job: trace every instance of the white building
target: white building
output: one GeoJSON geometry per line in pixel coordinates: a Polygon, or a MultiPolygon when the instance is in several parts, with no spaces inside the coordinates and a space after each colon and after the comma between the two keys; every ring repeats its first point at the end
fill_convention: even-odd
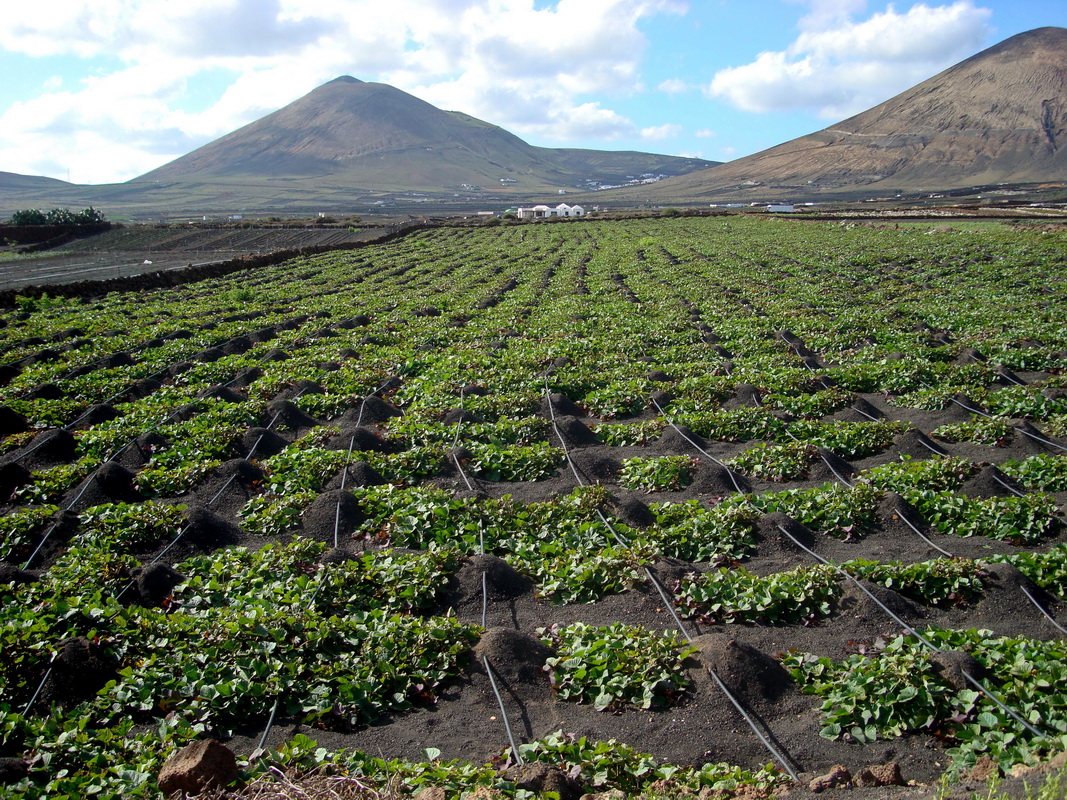
{"type": "Polygon", "coordinates": [[[517,215],[519,219],[543,219],[553,217],[581,217],[585,215],[584,208],[579,205],[572,206],[565,203],[561,203],[554,207],[543,204],[539,204],[532,207],[525,208],[521,207],[517,209],[517,215]]]}

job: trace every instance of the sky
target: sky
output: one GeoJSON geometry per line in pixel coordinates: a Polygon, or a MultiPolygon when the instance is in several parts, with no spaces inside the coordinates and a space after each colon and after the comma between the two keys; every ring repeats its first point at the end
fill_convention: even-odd
{"type": "Polygon", "coordinates": [[[461,111],[507,129],[534,145],[642,151],[728,161],[806,134],[865,110],[1011,35],[1042,26],[1067,27],[1067,0],[937,0],[889,3],[872,0],[293,0],[50,0],[44,4],[14,3],[0,15],[0,170],[91,184],[120,182],[136,177],[271,112],[340,75],[389,84],[442,108],[461,111]]]}

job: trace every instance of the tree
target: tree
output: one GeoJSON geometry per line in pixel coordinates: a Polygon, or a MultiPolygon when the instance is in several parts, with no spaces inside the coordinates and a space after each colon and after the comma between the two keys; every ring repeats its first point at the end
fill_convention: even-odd
{"type": "Polygon", "coordinates": [[[11,217],[10,223],[17,226],[48,225],[78,226],[89,225],[99,225],[106,221],[103,213],[91,206],[79,212],[73,212],[65,208],[54,208],[46,213],[39,209],[27,209],[14,212],[11,217]]]}

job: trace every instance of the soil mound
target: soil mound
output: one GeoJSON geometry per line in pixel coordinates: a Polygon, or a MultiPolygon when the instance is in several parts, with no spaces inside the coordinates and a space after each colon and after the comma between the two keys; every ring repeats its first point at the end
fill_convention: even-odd
{"type": "Polygon", "coordinates": [[[889,529],[900,526],[902,533],[914,535],[914,531],[907,525],[908,521],[915,528],[924,533],[928,532],[926,523],[914,506],[896,492],[887,492],[877,505],[876,516],[881,523],[883,528],[889,529]]]}
{"type": "Polygon", "coordinates": [[[1054,439],[1041,431],[1029,421],[1024,419],[1012,419],[1008,423],[1019,432],[1014,441],[1016,447],[1027,452],[1037,453],[1046,452],[1058,453],[1062,452],[1054,443],[1054,439]]]}
{"type": "MultiPolygon", "coordinates": [[[[26,396],[30,399],[56,400],[62,399],[66,396],[64,391],[55,383],[47,382],[34,387],[26,396]]],[[[3,414],[0,413],[0,431],[2,431],[3,423],[3,414]]],[[[7,407],[0,407],[0,412],[7,407]]]]}
{"type": "Polygon", "coordinates": [[[839,614],[850,616],[861,622],[870,622],[876,630],[888,630],[899,625],[878,605],[878,601],[906,623],[913,624],[924,616],[920,606],[893,590],[877,584],[866,581],[859,582],[868,592],[862,591],[854,581],[846,581],[843,585],[843,591],[837,602],[837,610],[839,614]]]}
{"type": "Polygon", "coordinates": [[[901,455],[906,455],[913,459],[927,459],[937,455],[946,456],[949,454],[922,431],[912,428],[894,438],[894,450],[901,455]]]}
{"type": "Polygon", "coordinates": [[[302,514],[303,536],[332,545],[351,538],[359,526],[366,518],[356,497],[350,491],[337,489],[321,493],[302,514]]]}
{"type": "Polygon", "coordinates": [[[33,483],[34,479],[32,473],[19,463],[12,462],[0,465],[0,503],[6,503],[11,497],[13,492],[19,487],[33,483]]]}
{"type": "Polygon", "coordinates": [[[73,420],[71,424],[81,428],[87,427],[116,419],[121,416],[120,412],[109,404],[102,403],[92,405],[73,420]]]}
{"type": "Polygon", "coordinates": [[[992,497],[1006,497],[1025,493],[1025,489],[1012,478],[1006,475],[994,465],[986,465],[974,476],[963,484],[960,488],[960,493],[973,497],[987,498],[992,497]]]}
{"type": "Polygon", "coordinates": [[[13,583],[17,585],[24,585],[33,583],[39,580],[39,575],[35,572],[20,569],[10,564],[4,563],[0,563],[0,586],[13,583]]]}
{"type": "Polygon", "coordinates": [[[382,424],[392,418],[402,416],[403,412],[397,407],[375,395],[369,395],[358,405],[349,409],[334,422],[343,428],[349,426],[382,424]]]}
{"type": "Polygon", "coordinates": [[[494,602],[505,602],[527,595],[531,595],[534,589],[533,584],[501,558],[486,554],[464,558],[459,568],[449,579],[442,597],[442,603],[445,607],[458,608],[469,606],[481,607],[483,600],[483,575],[485,590],[490,604],[494,602]]]}
{"type": "Polygon", "coordinates": [[[245,402],[248,398],[241,395],[228,386],[219,384],[208,389],[201,393],[200,397],[217,399],[224,402],[231,403],[238,403],[245,402]]]}
{"type": "Polygon", "coordinates": [[[305,429],[314,427],[321,424],[290,400],[283,399],[270,402],[267,406],[267,420],[276,420],[275,424],[294,430],[305,429]]]}
{"type": "Polygon", "coordinates": [[[652,402],[652,407],[655,408],[663,409],[667,408],[674,399],[674,396],[670,393],[661,389],[658,389],[651,394],[650,398],[652,402]]]}
{"type": "Polygon", "coordinates": [[[193,359],[202,363],[211,363],[217,361],[226,355],[225,351],[220,348],[212,347],[198,352],[192,356],[193,359]]]}
{"type": "Polygon", "coordinates": [[[130,400],[141,399],[149,396],[160,389],[162,385],[160,382],[151,378],[142,378],[133,382],[127,391],[125,397],[130,400]]]}
{"type": "Polygon", "coordinates": [[[645,529],[655,524],[655,516],[644,502],[634,496],[623,496],[610,501],[610,510],[614,517],[631,528],[645,529]]]}
{"type": "Polygon", "coordinates": [[[762,405],[762,399],[760,391],[755,385],[747,383],[741,383],[736,387],[732,397],[724,403],[724,407],[728,409],[733,409],[751,407],[758,407],[762,405]]]}
{"type": "Polygon", "coordinates": [[[347,466],[347,473],[343,470],[335,480],[339,486],[341,476],[345,476],[345,487],[362,488],[383,485],[387,483],[384,477],[372,466],[368,463],[363,461],[355,461],[347,466]]]}
{"type": "Polygon", "coordinates": [[[789,538],[791,536],[808,549],[814,549],[816,541],[815,533],[806,526],[781,511],[761,515],[756,524],[756,540],[759,553],[761,557],[770,555],[783,554],[795,559],[798,555],[804,555],[802,550],[789,538]]]}
{"type": "Polygon", "coordinates": [[[274,397],[274,401],[279,401],[294,400],[302,396],[312,394],[325,394],[324,388],[316,382],[306,379],[302,379],[297,381],[292,385],[281,391],[274,397]]]}
{"type": "Polygon", "coordinates": [[[146,607],[159,607],[173,593],[173,589],[183,581],[184,577],[170,565],[163,563],[157,563],[134,569],[132,575],[137,596],[137,602],[146,607]]]}
{"type": "Polygon", "coordinates": [[[227,355],[243,354],[253,347],[253,342],[250,338],[243,336],[239,336],[231,339],[224,343],[220,349],[227,355]]]}
{"type": "Polygon", "coordinates": [[[113,462],[106,462],[93,473],[93,479],[96,486],[103,495],[113,502],[134,502],[140,499],[140,495],[134,485],[134,473],[117,463],[113,462]]]}
{"type": "Polygon", "coordinates": [[[249,386],[264,375],[263,370],[257,367],[251,367],[239,371],[229,385],[234,388],[243,389],[249,386]]]}
{"type": "Polygon", "coordinates": [[[814,479],[824,481],[845,479],[849,480],[857,474],[857,470],[848,462],[829,449],[824,447],[817,448],[820,459],[813,463],[809,476],[814,479]]]}
{"type": "Polygon", "coordinates": [[[674,381],[675,379],[667,373],[661,370],[650,370],[646,375],[647,380],[657,383],[666,383],[674,381]]]}
{"type": "Polygon", "coordinates": [[[736,697],[743,703],[758,710],[768,710],[788,692],[795,692],[796,688],[791,676],[776,659],[754,647],[723,633],[708,633],[693,639],[691,644],[699,650],[695,657],[703,667],[713,669],[736,697]]]}
{"type": "Polygon", "coordinates": [[[289,358],[288,354],[284,351],[277,348],[274,348],[267,351],[263,356],[261,360],[265,362],[273,362],[284,361],[289,358]]]}
{"type": "Polygon", "coordinates": [[[388,443],[378,435],[374,429],[367,426],[357,426],[351,425],[342,427],[337,434],[330,439],[325,446],[329,449],[334,449],[358,451],[370,451],[387,452],[391,449],[388,443]]]}
{"type": "Polygon", "coordinates": [[[68,707],[91,698],[110,680],[116,677],[116,665],[110,656],[98,645],[83,637],[65,640],[51,664],[51,672],[43,687],[34,709],[38,710],[47,709],[53,702],[68,707]]]}
{"type": "Polygon", "coordinates": [[[885,419],[885,414],[868,401],[861,397],[857,397],[852,404],[851,408],[867,421],[878,420],[885,419]]]}
{"type": "Polygon", "coordinates": [[[682,425],[666,427],[656,442],[656,448],[668,454],[683,455],[694,455],[696,451],[695,446],[705,450],[707,446],[706,441],[686,426],[682,425]]]}
{"type": "Polygon", "coordinates": [[[987,675],[987,671],[972,655],[963,651],[943,651],[932,654],[929,661],[937,674],[957,691],[971,690],[975,688],[967,676],[982,681],[987,675]]]}
{"type": "Polygon", "coordinates": [[[461,408],[456,408],[450,410],[443,415],[442,422],[448,425],[453,425],[461,423],[470,424],[478,424],[486,422],[483,418],[471,412],[461,408]]]}
{"type": "Polygon", "coordinates": [[[744,492],[750,491],[750,486],[747,480],[741,475],[718,463],[702,458],[696,465],[691,486],[700,493],[719,495],[723,495],[739,491],[744,492]]]}
{"type": "MultiPolygon", "coordinates": [[[[573,464],[585,482],[593,484],[616,481],[621,464],[618,460],[598,453],[585,451],[572,453],[571,458],[573,464]]],[[[563,474],[568,475],[571,471],[564,469],[563,474]]]]}
{"type": "Polygon", "coordinates": [[[239,543],[243,533],[237,526],[217,515],[205,506],[194,503],[186,508],[184,514],[188,526],[183,540],[205,552],[239,543]]]}
{"type": "Polygon", "coordinates": [[[244,432],[240,440],[241,452],[248,454],[248,458],[265,458],[275,455],[283,450],[288,445],[288,441],[275,431],[261,427],[253,427],[244,432]]]}
{"type": "Polygon", "coordinates": [[[556,416],[556,427],[569,447],[582,447],[594,445],[599,442],[591,429],[573,415],[556,416]]]}
{"type": "Polygon", "coordinates": [[[585,417],[587,413],[568,397],[561,393],[551,393],[547,399],[542,397],[539,404],[539,410],[542,415],[550,419],[554,416],[558,422],[560,418],[565,416],[578,417],[585,417]],[[551,402],[551,411],[549,404],[551,402]]]}
{"type": "Polygon", "coordinates": [[[473,653],[480,664],[486,658],[496,675],[509,685],[522,684],[548,687],[548,677],[543,668],[547,659],[552,655],[552,651],[534,636],[509,628],[494,627],[485,631],[473,649],[473,653]]]}

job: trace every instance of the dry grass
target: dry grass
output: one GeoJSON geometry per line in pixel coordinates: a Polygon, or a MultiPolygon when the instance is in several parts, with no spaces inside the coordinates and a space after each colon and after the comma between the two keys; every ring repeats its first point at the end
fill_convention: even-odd
{"type": "Polygon", "coordinates": [[[267,772],[261,774],[241,788],[204,793],[198,796],[202,800],[396,800],[404,795],[388,786],[383,791],[370,787],[355,777],[330,775],[320,772],[313,772],[290,776],[272,766],[267,772]]]}

